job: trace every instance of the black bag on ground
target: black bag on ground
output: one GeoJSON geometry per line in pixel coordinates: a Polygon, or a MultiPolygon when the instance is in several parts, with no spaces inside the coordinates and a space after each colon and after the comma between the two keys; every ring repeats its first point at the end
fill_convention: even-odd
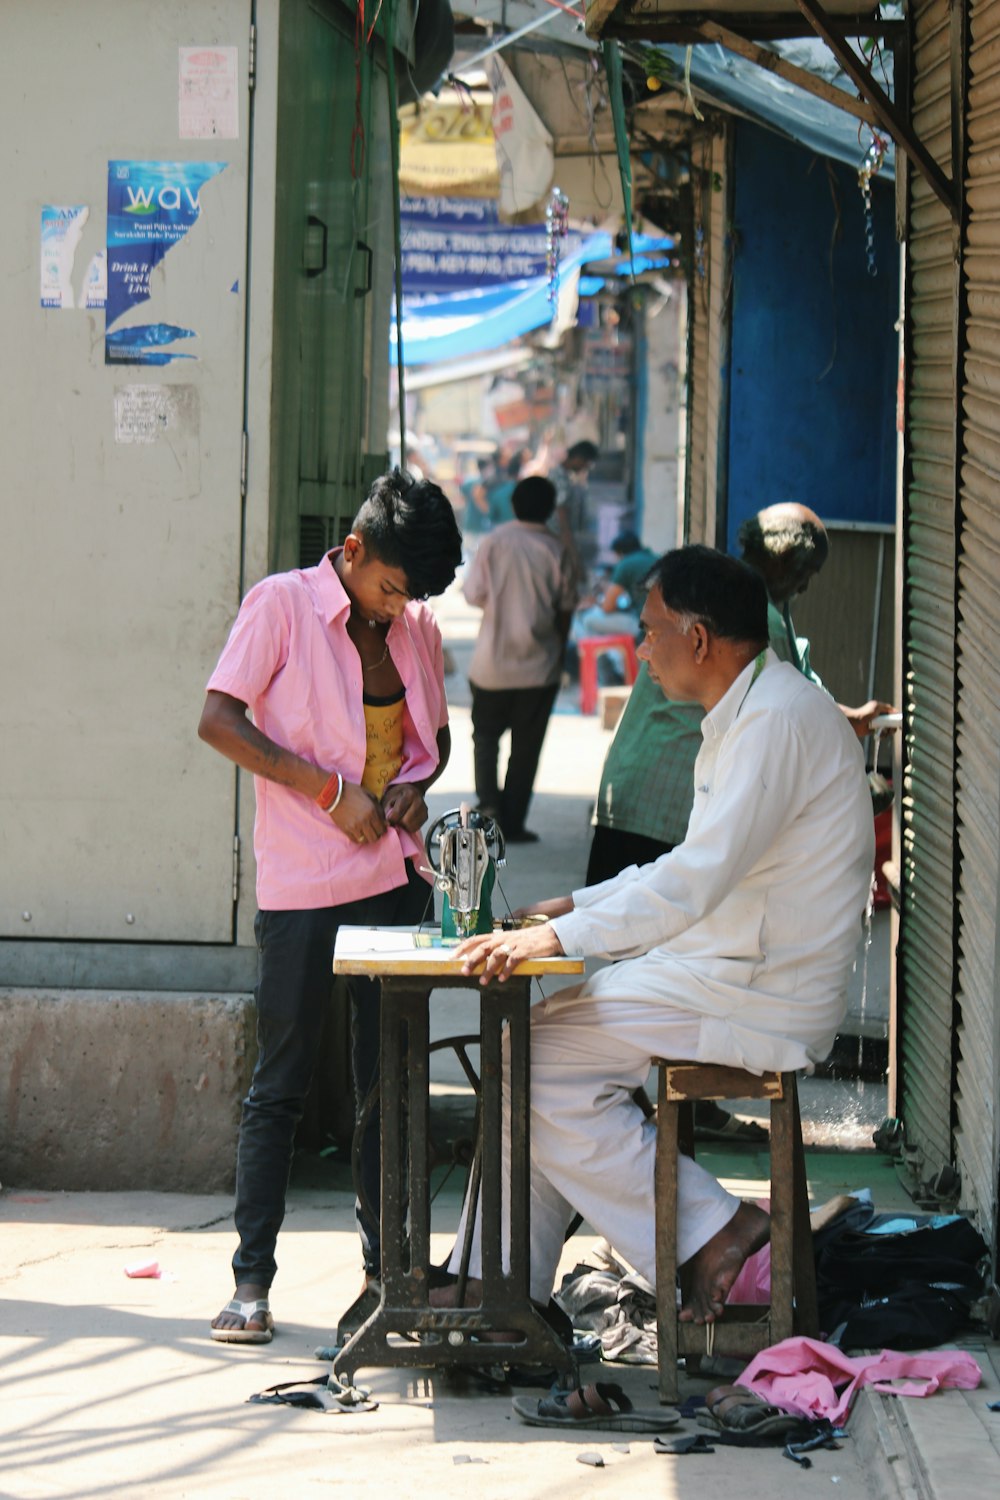
{"type": "Polygon", "coordinates": [[[831,1342],[842,1348],[893,1348],[901,1350],[932,1347],[952,1338],[967,1322],[969,1304],[981,1292],[982,1278],[977,1265],[986,1252],[986,1243],[968,1220],[957,1219],[937,1227],[925,1227],[897,1234],[845,1232],[828,1242],[817,1259],[817,1290],[821,1325],[831,1342]]]}
{"type": "Polygon", "coordinates": [[[936,1346],[952,1340],[966,1326],[971,1293],[915,1282],[906,1284],[878,1299],[862,1305],[843,1304],[837,1311],[840,1315],[831,1332],[830,1341],[843,1350],[868,1349],[918,1350],[936,1346]]]}

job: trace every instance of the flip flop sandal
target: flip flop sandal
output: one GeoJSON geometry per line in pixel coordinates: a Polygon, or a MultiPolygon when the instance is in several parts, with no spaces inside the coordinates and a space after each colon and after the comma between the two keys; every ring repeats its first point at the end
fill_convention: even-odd
{"type": "Polygon", "coordinates": [[[344,1388],[331,1384],[331,1377],[324,1376],[311,1380],[280,1383],[247,1398],[250,1404],[281,1404],[295,1407],[320,1410],[331,1414],[374,1411],[378,1409],[379,1402],[369,1398],[368,1393],[358,1388],[344,1388]]]}
{"type": "Polygon", "coordinates": [[[654,1451],[658,1454],[667,1454],[680,1456],[694,1454],[714,1454],[715,1450],[710,1437],[704,1433],[667,1438],[655,1437],[654,1442],[654,1451]]]}
{"type": "Polygon", "coordinates": [[[651,1410],[636,1410],[631,1401],[618,1384],[595,1383],[569,1391],[554,1391],[542,1399],[515,1397],[512,1402],[513,1412],[530,1425],[579,1429],[586,1428],[612,1431],[651,1432],[663,1431],[676,1425],[679,1420],[677,1414],[651,1410]]]}
{"type": "Polygon", "coordinates": [[[753,1442],[777,1443],[790,1440],[793,1434],[800,1434],[803,1427],[803,1419],[766,1402],[757,1394],[736,1386],[724,1386],[707,1393],[705,1410],[698,1413],[697,1423],[719,1434],[727,1435],[753,1442]]]}
{"type": "Polygon", "coordinates": [[[244,1318],[244,1326],[253,1318],[259,1318],[263,1315],[265,1327],[261,1329],[237,1328],[211,1328],[210,1333],[213,1340],[230,1343],[261,1344],[270,1342],[273,1335],[274,1323],[269,1306],[269,1300],[265,1298],[252,1301],[244,1302],[232,1299],[222,1311],[244,1318]]]}

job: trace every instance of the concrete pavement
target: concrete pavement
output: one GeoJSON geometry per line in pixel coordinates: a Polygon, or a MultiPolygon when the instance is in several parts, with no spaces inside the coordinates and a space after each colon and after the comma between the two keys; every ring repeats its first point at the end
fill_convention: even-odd
{"type": "MultiPolygon", "coordinates": [[[[716,1449],[712,1456],[658,1457],[648,1436],[527,1428],[512,1415],[509,1393],[490,1394],[471,1381],[428,1372],[369,1370],[359,1376],[380,1404],[376,1412],[338,1415],[246,1404],[250,1395],[278,1382],[310,1379],[327,1368],[314,1359],[314,1347],[331,1341],[336,1319],[358,1290],[358,1253],[345,1170],[313,1161],[299,1179],[324,1185],[294,1185],[279,1245],[280,1271],[272,1299],[279,1328],[271,1345],[243,1348],[212,1343],[207,1322],[226,1295],[233,1238],[228,1197],[145,1193],[55,1194],[9,1191],[0,1196],[0,1487],[2,1500],[87,1500],[93,1496],[217,1497],[221,1500],[295,1500],[328,1487],[399,1498],[476,1494],[486,1499],[627,1491],[631,1499],[782,1500],[835,1485],[843,1498],[955,1500],[998,1492],[1000,1419],[985,1407],[1000,1394],[995,1347],[973,1349],[988,1377],[984,1388],[907,1401],[862,1394],[840,1451],[819,1451],[806,1475],[775,1450],[716,1449]],[[154,1259],[161,1269],[160,1279],[127,1279],[124,1266],[154,1259]],[[603,1456],[605,1469],[586,1468],[575,1460],[585,1450],[603,1456]]],[[[808,1159],[812,1189],[857,1182],[880,1164],[832,1153],[808,1159]],[[813,1172],[817,1159],[825,1162],[823,1182],[813,1172]]],[[[637,1405],[656,1406],[655,1375],[649,1367],[587,1366],[589,1378],[619,1380],[637,1405]]],[[[448,1184],[436,1202],[435,1254],[446,1253],[459,1208],[458,1186],[448,1184]]],[[[583,1232],[568,1246],[564,1268],[585,1257],[592,1240],[583,1232]]],[[[702,1393],[716,1382],[690,1377],[683,1389],[702,1393]]],[[[758,1189],[754,1178],[727,1178],[746,1193],[758,1189]]]]}
{"type": "MultiPolygon", "coordinates": [[[[268,1346],[240,1348],[210,1341],[207,1322],[230,1293],[229,1261],[234,1245],[229,1196],[155,1193],[51,1193],[20,1186],[0,1194],[0,1500],[88,1500],[92,1496],[217,1497],[222,1500],[294,1500],[330,1488],[347,1488],[376,1496],[537,1496],[628,1492],[630,1499],[777,1500],[835,1485],[838,1496],[957,1500],[998,1491],[1000,1416],[985,1409],[999,1394],[995,1344],[975,1351],[988,1376],[981,1390],[905,1402],[867,1395],[860,1397],[841,1450],[817,1452],[807,1474],[773,1450],[718,1448],[712,1456],[657,1457],[650,1437],[527,1428],[511,1414],[510,1399],[431,1372],[365,1371],[360,1377],[380,1403],[377,1412],[334,1415],[246,1404],[249,1395],[279,1381],[309,1378],[327,1368],[314,1360],[314,1347],[332,1342],[336,1320],[360,1289],[360,1262],[347,1169],[333,1157],[298,1161],[278,1250],[280,1269],[272,1300],[279,1331],[268,1346]],[[160,1279],[128,1279],[123,1267],[155,1258],[160,1279]],[[576,1463],[584,1450],[601,1454],[603,1469],[576,1463]]],[[[504,883],[512,905],[568,889],[583,879],[590,805],[608,735],[573,712],[572,695],[564,696],[547,741],[531,823],[542,835],[541,844],[515,847],[504,883]]],[[[810,1193],[819,1202],[844,1189],[870,1186],[880,1208],[908,1206],[890,1162],[870,1149],[871,1130],[885,1112],[883,1088],[808,1080],[802,1092],[808,1137],[827,1148],[808,1154],[810,1193]]],[[[451,678],[455,756],[433,796],[432,817],[471,793],[471,759],[461,677],[451,678]]],[[[766,1155],[705,1150],[704,1162],[747,1197],[766,1188],[766,1155]]],[[[589,1378],[620,1380],[636,1404],[655,1406],[654,1372],[646,1367],[591,1367],[589,1378]]],[[[460,1185],[454,1175],[441,1185],[435,1206],[435,1255],[444,1257],[457,1219],[460,1185]]],[[[459,993],[435,1011],[438,1032],[468,1029],[476,999],[459,993]]],[[[459,666],[474,632],[475,616],[450,599],[447,631],[459,666]]],[[[434,1077],[440,1099],[458,1088],[456,1069],[442,1057],[434,1077]]],[[[592,1240],[585,1230],[568,1245],[564,1267],[584,1257],[592,1240]]],[[[688,1380],[687,1389],[702,1392],[715,1382],[688,1380]]],[[[138,1146],[122,1135],[123,1154],[138,1146]]]]}

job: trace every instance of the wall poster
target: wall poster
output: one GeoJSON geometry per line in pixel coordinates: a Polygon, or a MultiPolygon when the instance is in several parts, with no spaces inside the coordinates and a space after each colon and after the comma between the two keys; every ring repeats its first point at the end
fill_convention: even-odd
{"type": "Polygon", "coordinates": [[[234,46],[181,46],[179,50],[178,128],[180,139],[236,139],[238,135],[238,49],[234,46]]]}
{"type": "Polygon", "coordinates": [[[105,306],[106,288],[106,256],[102,250],[93,255],[79,294],[74,295],[73,280],[75,256],[90,216],[89,205],[66,206],[44,205],[41,210],[40,231],[40,306],[47,309],[99,308],[105,306]]]}
{"type": "Polygon", "coordinates": [[[179,340],[197,337],[195,330],[170,323],[132,324],[112,331],[113,325],[150,297],[150,273],[197,222],[201,212],[200,189],[226,168],[226,162],[152,162],[115,160],[108,163],[107,258],[107,294],[105,348],[105,364],[163,365],[176,360],[197,357],[170,347],[179,340]]]}

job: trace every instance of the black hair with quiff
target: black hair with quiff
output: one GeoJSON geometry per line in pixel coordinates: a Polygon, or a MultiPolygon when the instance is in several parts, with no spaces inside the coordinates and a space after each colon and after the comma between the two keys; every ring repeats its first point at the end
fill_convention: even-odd
{"type": "Polygon", "coordinates": [[[405,471],[396,468],[376,480],[354,519],[352,531],[363,539],[369,551],[387,566],[401,569],[406,577],[409,594],[415,599],[442,594],[452,582],[461,561],[462,541],[452,506],[438,485],[424,479],[416,479],[405,471]]]}

